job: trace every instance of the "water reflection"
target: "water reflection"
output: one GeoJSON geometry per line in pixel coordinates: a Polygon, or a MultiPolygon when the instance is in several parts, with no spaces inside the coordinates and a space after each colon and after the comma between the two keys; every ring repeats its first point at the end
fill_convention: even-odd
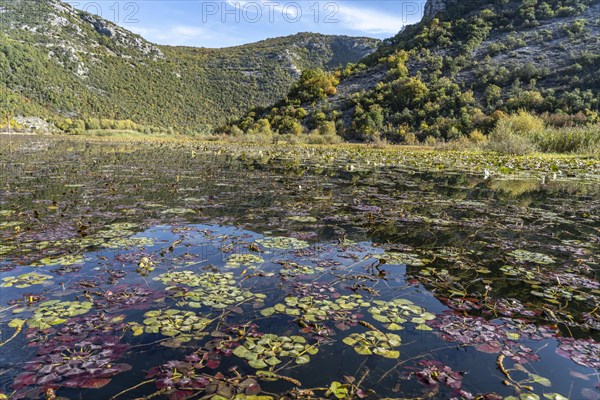
{"type": "MultiPolygon", "coordinates": [[[[144,145],[132,149],[124,145],[50,141],[44,151],[30,144],[3,154],[0,233],[1,277],[27,282],[26,273],[46,274],[53,278],[21,288],[14,284],[2,288],[2,342],[9,340],[15,330],[7,324],[16,317],[27,321],[26,330],[2,348],[0,384],[7,393],[13,384],[35,398],[37,388],[60,383],[60,395],[69,398],[105,399],[145,379],[147,370],[163,365],[151,379],[165,379],[164,363],[198,354],[220,361],[216,368],[194,368],[195,380],[235,367],[241,375],[255,380],[256,369],[247,363],[254,357],[267,360],[262,353],[249,352],[250,359],[206,348],[217,340],[225,349],[249,342],[246,335],[227,343],[219,333],[248,322],[257,323],[257,332],[285,337],[300,336],[319,347],[306,364],[295,362],[288,352],[280,361],[292,364],[278,372],[301,382],[303,388],[328,387],[337,380],[358,397],[356,389],[343,376],[354,377],[365,397],[415,397],[427,392],[439,398],[496,392],[505,397],[529,385],[536,394],[560,393],[575,399],[595,393],[598,346],[586,339],[599,340],[598,295],[598,186],[585,181],[508,180],[469,174],[418,170],[401,166],[357,165],[358,161],[329,163],[319,159],[237,156],[206,151],[193,158],[188,147],[144,145]],[[128,347],[111,349],[110,364],[131,366],[113,368],[110,373],[65,376],[67,370],[47,373],[35,367],[23,370],[23,362],[56,353],[56,347],[40,348],[41,337],[95,341],[80,326],[87,323],[100,324],[108,335],[128,347]],[[173,282],[160,277],[176,271],[191,271],[196,276],[227,277],[217,293],[244,301],[203,304],[212,294],[199,279],[193,286],[187,278],[173,282]],[[195,324],[211,323],[189,338],[156,316],[144,315],[155,310],[180,310],[198,315],[195,324]],[[345,337],[370,331],[400,335],[399,358],[379,356],[397,350],[382,341],[384,350],[362,346],[344,344],[345,337]],[[433,367],[422,360],[438,361],[453,371],[465,372],[462,386],[447,385],[448,380],[426,381],[433,367]],[[288,299],[306,297],[336,311],[318,317],[288,299]],[[82,316],[43,303],[55,300],[94,304],[82,316]],[[49,327],[30,325],[39,309],[64,322],[49,327]],[[387,311],[372,301],[390,302],[402,298],[415,306],[387,311]],[[507,377],[496,367],[501,353],[513,384],[501,384],[507,377]],[[434,314],[436,319],[420,321],[415,312],[434,314]],[[573,344],[560,338],[572,336],[583,340],[573,344]],[[100,314],[125,318],[106,322],[100,314]],[[405,323],[390,322],[398,312],[405,323]],[[346,296],[361,295],[360,302],[346,296]]],[[[269,393],[288,392],[294,385],[282,379],[258,382],[269,393]]],[[[153,381],[124,395],[131,399],[165,389],[153,381]]],[[[231,377],[232,392],[252,393],[231,377]]]]}

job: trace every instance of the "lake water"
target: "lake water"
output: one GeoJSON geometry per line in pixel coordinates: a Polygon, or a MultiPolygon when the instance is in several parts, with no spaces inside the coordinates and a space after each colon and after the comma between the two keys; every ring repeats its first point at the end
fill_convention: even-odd
{"type": "Polygon", "coordinates": [[[600,337],[599,297],[600,195],[597,170],[587,174],[585,162],[525,168],[519,174],[503,175],[495,171],[513,167],[493,160],[464,158],[431,154],[420,159],[374,151],[242,147],[167,141],[144,143],[8,137],[0,151],[0,392],[15,399],[52,398],[49,389],[66,399],[171,399],[366,398],[599,399],[600,337]]]}

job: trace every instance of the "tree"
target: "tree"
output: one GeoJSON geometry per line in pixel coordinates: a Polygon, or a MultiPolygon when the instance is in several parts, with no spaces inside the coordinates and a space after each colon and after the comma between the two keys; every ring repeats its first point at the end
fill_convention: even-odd
{"type": "Polygon", "coordinates": [[[334,95],[337,91],[336,86],[340,83],[335,74],[327,73],[320,69],[313,70],[303,70],[299,81],[292,87],[289,98],[300,100],[300,102],[308,102],[325,99],[327,96],[334,95]]]}

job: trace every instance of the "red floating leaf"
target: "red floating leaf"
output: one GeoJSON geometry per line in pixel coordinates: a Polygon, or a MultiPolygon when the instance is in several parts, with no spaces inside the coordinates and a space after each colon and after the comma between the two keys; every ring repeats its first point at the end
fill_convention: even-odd
{"type": "Polygon", "coordinates": [[[90,379],[80,380],[78,387],[88,389],[96,389],[101,388],[108,384],[111,380],[112,379],[106,378],[101,378],[95,379],[90,379]]]}

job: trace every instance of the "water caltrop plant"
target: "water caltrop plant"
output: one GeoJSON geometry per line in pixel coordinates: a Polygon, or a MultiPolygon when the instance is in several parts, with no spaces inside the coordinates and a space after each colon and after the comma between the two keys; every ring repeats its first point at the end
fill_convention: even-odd
{"type": "Polygon", "coordinates": [[[382,146],[245,146],[154,139],[150,141],[36,137],[7,139],[7,148],[0,146],[2,191],[0,206],[0,354],[0,393],[10,400],[48,398],[210,400],[438,398],[525,399],[593,399],[597,391],[598,330],[600,326],[597,238],[599,162],[575,156],[523,158],[464,152],[398,151],[382,146]]]}

